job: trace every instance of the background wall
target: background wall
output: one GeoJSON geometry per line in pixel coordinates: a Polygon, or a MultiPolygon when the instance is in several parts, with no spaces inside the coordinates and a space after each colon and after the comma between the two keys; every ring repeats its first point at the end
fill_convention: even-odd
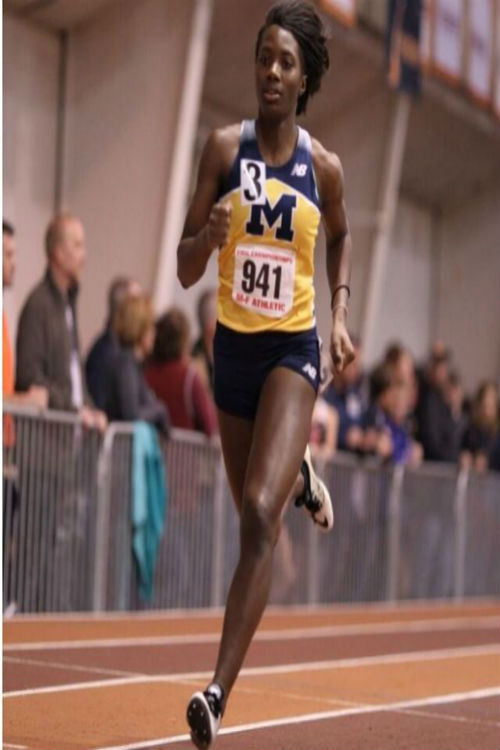
{"type": "Polygon", "coordinates": [[[126,0],[112,6],[101,16],[70,35],[68,71],[67,118],[63,199],[65,204],[81,215],[87,231],[88,258],[81,298],[82,344],[87,345],[104,322],[106,291],[111,277],[123,273],[135,276],[148,292],[152,290],[161,233],[173,136],[175,132],[178,100],[180,96],[185,52],[189,33],[192,2],[188,0],[147,0],[138,4],[135,0],[126,0]]]}
{"type": "Polygon", "coordinates": [[[43,233],[54,206],[59,49],[59,43],[56,35],[32,27],[6,15],[4,19],[3,56],[3,216],[15,225],[18,244],[18,264],[13,288],[5,295],[5,303],[12,337],[15,330],[18,312],[28,292],[38,280],[44,267],[43,233]]]}
{"type": "Polygon", "coordinates": [[[402,198],[399,203],[387,266],[387,272],[378,324],[376,355],[378,359],[389,342],[398,341],[407,345],[418,360],[423,360],[428,352],[433,335],[432,315],[433,311],[432,292],[435,285],[435,267],[432,261],[434,250],[432,240],[432,215],[430,211],[402,198]]]}
{"type": "Polygon", "coordinates": [[[467,388],[474,388],[486,375],[498,383],[500,372],[500,338],[499,334],[500,314],[500,222],[499,217],[500,187],[498,183],[482,188],[470,201],[440,219],[438,266],[439,272],[437,334],[451,347],[467,388]]]}

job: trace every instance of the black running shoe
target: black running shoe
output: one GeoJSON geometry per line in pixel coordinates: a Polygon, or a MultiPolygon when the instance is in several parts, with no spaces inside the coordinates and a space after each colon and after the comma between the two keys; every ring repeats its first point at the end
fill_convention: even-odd
{"type": "Polygon", "coordinates": [[[191,738],[196,747],[200,750],[208,750],[215,739],[219,728],[222,715],[222,711],[221,698],[217,695],[216,691],[211,691],[210,686],[203,692],[198,692],[194,693],[189,702],[187,708],[187,720],[191,730],[191,738]]]}

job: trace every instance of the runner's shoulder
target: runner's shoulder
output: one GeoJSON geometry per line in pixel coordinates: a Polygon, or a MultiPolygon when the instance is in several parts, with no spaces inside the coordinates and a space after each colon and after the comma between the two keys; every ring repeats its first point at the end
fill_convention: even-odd
{"type": "Polygon", "coordinates": [[[210,154],[211,162],[218,167],[219,171],[228,172],[230,169],[238,151],[240,138],[241,124],[234,124],[215,129],[210,134],[207,140],[204,150],[204,154],[210,154]]]}
{"type": "Polygon", "coordinates": [[[337,193],[341,195],[343,191],[343,171],[340,159],[336,153],[328,151],[317,139],[312,138],[312,158],[320,195],[327,196],[331,196],[337,193]]]}

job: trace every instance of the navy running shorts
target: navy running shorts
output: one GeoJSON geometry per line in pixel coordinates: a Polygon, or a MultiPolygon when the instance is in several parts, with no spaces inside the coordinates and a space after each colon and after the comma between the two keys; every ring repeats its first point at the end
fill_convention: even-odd
{"type": "Polygon", "coordinates": [[[320,346],[316,328],[296,333],[281,332],[241,333],[233,330],[218,322],[214,339],[214,393],[216,406],[228,414],[253,420],[256,414],[261,390],[265,380],[272,369],[279,367],[286,367],[298,373],[306,379],[317,394],[320,380],[320,346]]]}

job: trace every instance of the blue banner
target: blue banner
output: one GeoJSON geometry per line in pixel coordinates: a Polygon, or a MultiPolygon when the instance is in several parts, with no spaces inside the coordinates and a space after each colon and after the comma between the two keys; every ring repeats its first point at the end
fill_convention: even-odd
{"type": "Polygon", "coordinates": [[[388,0],[387,47],[388,80],[391,87],[408,92],[415,95],[420,92],[421,84],[420,55],[420,36],[422,5],[422,0],[388,0]]]}

